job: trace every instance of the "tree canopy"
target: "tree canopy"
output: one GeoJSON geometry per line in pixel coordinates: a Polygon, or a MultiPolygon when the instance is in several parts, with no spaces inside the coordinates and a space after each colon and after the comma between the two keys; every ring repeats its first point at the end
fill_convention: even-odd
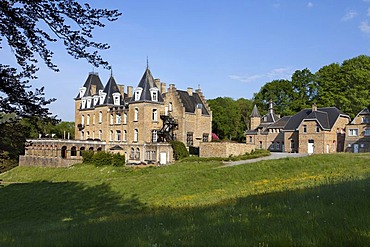
{"type": "Polygon", "coordinates": [[[346,60],[341,64],[335,63],[321,67],[316,73],[312,73],[309,69],[298,70],[293,73],[291,80],[276,80],[266,83],[254,96],[253,100],[263,112],[266,108],[266,104],[270,100],[274,101],[276,113],[283,115],[291,115],[305,108],[309,108],[314,102],[319,107],[336,107],[353,118],[362,108],[370,106],[370,57],[362,55],[351,59],[346,60]]]}
{"type": "Polygon", "coordinates": [[[105,27],[104,20],[111,22],[116,20],[121,14],[116,10],[96,9],[87,4],[81,5],[77,0],[0,0],[0,52],[6,44],[10,47],[18,65],[0,64],[0,112],[9,113],[15,113],[19,116],[35,116],[46,117],[51,114],[46,106],[56,99],[44,99],[44,88],[30,90],[29,80],[35,79],[39,61],[44,62],[51,70],[58,71],[57,65],[52,61],[53,53],[49,48],[50,44],[58,41],[62,42],[68,54],[77,59],[83,58],[95,66],[109,67],[108,63],[98,54],[98,50],[109,49],[108,44],[93,41],[93,31],[95,27],[105,27]]]}

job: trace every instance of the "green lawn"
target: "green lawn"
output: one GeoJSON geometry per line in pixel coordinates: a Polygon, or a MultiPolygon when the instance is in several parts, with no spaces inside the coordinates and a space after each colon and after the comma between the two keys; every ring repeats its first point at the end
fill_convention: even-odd
{"type": "Polygon", "coordinates": [[[301,158],[289,158],[222,168],[220,162],[187,162],[164,167],[153,167],[141,169],[109,167],[95,167],[91,165],[79,165],[69,168],[52,168],[18,167],[0,176],[4,183],[0,190],[0,246],[201,246],[370,246],[370,154],[337,154],[335,155],[317,155],[301,158]]]}

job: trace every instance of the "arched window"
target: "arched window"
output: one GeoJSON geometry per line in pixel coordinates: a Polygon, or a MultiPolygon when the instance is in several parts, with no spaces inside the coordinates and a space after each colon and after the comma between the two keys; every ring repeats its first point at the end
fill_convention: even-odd
{"type": "Polygon", "coordinates": [[[109,140],[112,141],[113,141],[113,130],[110,131],[110,136],[109,140]]]}
{"type": "Polygon", "coordinates": [[[99,130],[99,138],[98,136],[99,140],[102,140],[102,130],[99,130]]]}
{"type": "Polygon", "coordinates": [[[61,156],[64,160],[67,156],[67,147],[65,146],[64,145],[61,149],[61,156]]]}
{"type": "Polygon", "coordinates": [[[127,113],[124,113],[123,120],[123,124],[127,124],[127,113]]]}
{"type": "Polygon", "coordinates": [[[71,156],[77,156],[77,151],[75,146],[71,147],[71,156]]]}
{"type": "Polygon", "coordinates": [[[99,147],[97,148],[97,152],[99,152],[103,150],[101,149],[103,148],[99,147]]]}
{"type": "Polygon", "coordinates": [[[90,146],[89,151],[93,151],[94,149],[95,148],[91,147],[90,146]]]}
{"type": "Polygon", "coordinates": [[[138,142],[138,131],[136,128],[134,131],[134,142],[138,142]]]}
{"type": "Polygon", "coordinates": [[[173,110],[173,106],[172,102],[169,102],[168,109],[171,113],[173,110]]]}
{"type": "Polygon", "coordinates": [[[121,131],[120,130],[116,130],[116,141],[120,141],[121,139],[121,131]]]}
{"type": "Polygon", "coordinates": [[[134,113],[134,121],[138,121],[138,119],[139,109],[137,108],[135,108],[134,113]]]}
{"type": "Polygon", "coordinates": [[[82,153],[85,149],[85,147],[80,147],[80,156],[82,156],[82,153]]]}
{"type": "Polygon", "coordinates": [[[152,112],[152,121],[157,121],[157,109],[153,109],[152,112]]]}
{"type": "Polygon", "coordinates": [[[152,142],[155,143],[156,143],[158,139],[157,130],[153,130],[152,133],[152,142]]]}
{"type": "Polygon", "coordinates": [[[99,114],[99,123],[102,123],[103,117],[102,111],[100,111],[99,114]]]}
{"type": "Polygon", "coordinates": [[[136,150],[135,158],[139,160],[140,158],[140,150],[138,147],[136,150]]]}
{"type": "Polygon", "coordinates": [[[114,114],[110,114],[110,124],[113,124],[113,119],[114,121],[113,115],[114,114]]]}
{"type": "Polygon", "coordinates": [[[90,132],[88,130],[86,133],[86,138],[89,139],[90,137],[90,132]]]}
{"type": "Polygon", "coordinates": [[[86,126],[87,125],[91,124],[90,123],[90,114],[87,114],[86,126]]]}
{"type": "Polygon", "coordinates": [[[123,141],[127,141],[127,132],[125,129],[123,132],[123,141]]]}
{"type": "Polygon", "coordinates": [[[135,152],[134,148],[131,148],[130,158],[133,159],[135,158],[135,152]]]}
{"type": "Polygon", "coordinates": [[[85,123],[85,119],[84,115],[81,115],[81,124],[84,124],[85,123]]]}
{"type": "Polygon", "coordinates": [[[116,124],[121,124],[121,114],[118,114],[117,112],[116,117],[116,124]]]}

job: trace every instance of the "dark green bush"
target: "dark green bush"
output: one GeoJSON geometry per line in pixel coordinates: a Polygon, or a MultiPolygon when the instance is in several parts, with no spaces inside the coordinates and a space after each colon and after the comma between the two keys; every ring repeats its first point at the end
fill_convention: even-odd
{"type": "Polygon", "coordinates": [[[83,163],[89,163],[93,164],[97,166],[103,166],[108,165],[117,166],[121,166],[125,165],[125,156],[118,153],[114,154],[107,152],[102,151],[95,153],[92,151],[83,151],[82,154],[83,159],[83,163]]]}
{"type": "Polygon", "coordinates": [[[179,160],[189,156],[189,153],[184,144],[185,143],[183,143],[179,141],[171,141],[170,143],[173,149],[173,153],[174,157],[175,160],[179,160]]]}
{"type": "Polygon", "coordinates": [[[83,150],[81,153],[83,159],[83,163],[88,163],[92,162],[93,156],[94,156],[94,152],[93,151],[89,151],[83,150]]]}
{"type": "Polygon", "coordinates": [[[115,166],[124,166],[125,164],[125,156],[123,155],[121,155],[118,153],[114,154],[112,156],[112,165],[115,166]]]}

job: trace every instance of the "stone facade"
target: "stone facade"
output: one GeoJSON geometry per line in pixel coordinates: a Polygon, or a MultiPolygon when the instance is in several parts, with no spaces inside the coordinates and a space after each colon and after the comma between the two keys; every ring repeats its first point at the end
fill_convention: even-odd
{"type": "Polygon", "coordinates": [[[247,145],[243,143],[239,143],[219,142],[202,142],[204,143],[200,143],[199,150],[199,156],[202,157],[221,157],[226,158],[232,156],[237,156],[252,152],[252,151],[256,149],[255,145],[247,145]]]}
{"type": "Polygon", "coordinates": [[[246,140],[247,144],[254,144],[257,148],[266,149],[272,151],[283,152],[316,153],[333,153],[343,151],[345,136],[345,129],[350,120],[348,115],[344,114],[335,107],[317,108],[314,104],[312,109],[305,109],[295,115],[280,118],[279,116],[271,117],[273,113],[273,109],[270,102],[269,115],[262,116],[260,124],[256,127],[257,120],[259,113],[255,108],[254,113],[251,117],[252,122],[255,128],[246,132],[246,140]]]}
{"type": "Polygon", "coordinates": [[[345,136],[345,145],[344,147],[346,152],[352,152],[356,153],[363,152],[370,152],[370,112],[368,108],[364,108],[351,122],[349,125],[347,125],[345,136]]]}

